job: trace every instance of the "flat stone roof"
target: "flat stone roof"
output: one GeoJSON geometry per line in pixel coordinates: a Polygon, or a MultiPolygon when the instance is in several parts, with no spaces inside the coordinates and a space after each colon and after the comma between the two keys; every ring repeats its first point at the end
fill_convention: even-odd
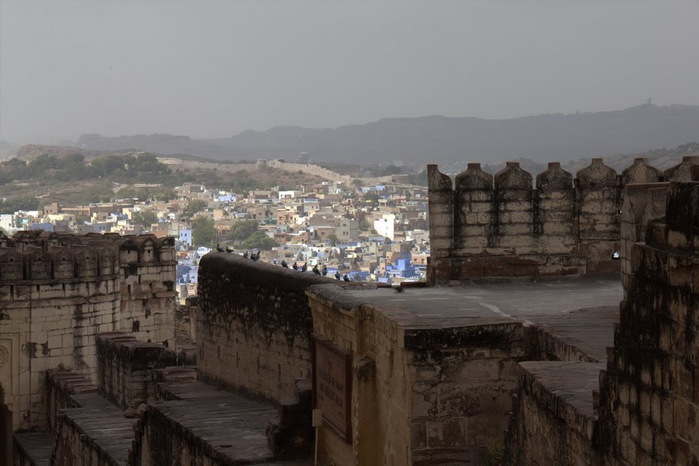
{"type": "Polygon", "coordinates": [[[404,327],[409,328],[413,325],[423,327],[425,323],[435,327],[465,324],[499,322],[504,320],[519,321],[528,324],[535,324],[553,316],[560,316],[580,309],[607,306],[618,306],[622,298],[622,287],[620,278],[570,278],[533,282],[511,282],[476,284],[448,287],[404,287],[402,294],[388,288],[369,289],[365,288],[345,289],[348,293],[359,300],[402,308],[406,313],[396,320],[404,327]]]}
{"type": "Polygon", "coordinates": [[[618,321],[619,305],[624,294],[619,276],[598,277],[568,277],[535,281],[506,281],[483,283],[472,283],[449,287],[404,287],[402,292],[387,288],[346,288],[345,292],[358,302],[371,303],[375,305],[402,328],[408,330],[426,330],[508,323],[520,323],[526,326],[538,326],[565,344],[575,347],[599,361],[606,361],[606,348],[613,345],[614,323],[618,321]]]}

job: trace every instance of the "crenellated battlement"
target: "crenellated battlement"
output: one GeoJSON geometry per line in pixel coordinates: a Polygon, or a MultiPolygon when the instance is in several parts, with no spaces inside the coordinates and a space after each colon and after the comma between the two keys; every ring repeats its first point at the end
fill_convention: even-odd
{"type": "Polygon", "coordinates": [[[469,163],[466,171],[456,175],[454,180],[439,171],[437,165],[428,165],[428,181],[431,246],[430,283],[486,277],[515,276],[579,275],[619,271],[619,264],[612,255],[621,250],[620,233],[622,193],[626,184],[668,181],[691,181],[699,178],[699,157],[684,157],[681,163],[663,172],[649,165],[645,159],[638,158],[620,174],[597,158],[592,159],[591,164],[573,175],[562,169],[559,162],[550,162],[547,170],[534,176],[520,167],[518,162],[508,162],[505,168],[494,175],[484,172],[479,163],[469,163]]]}
{"type": "Polygon", "coordinates": [[[83,235],[39,231],[19,231],[11,239],[0,232],[0,286],[22,282],[28,282],[39,284],[55,281],[76,281],[113,279],[120,271],[120,267],[128,267],[150,263],[175,263],[174,239],[170,238],[157,238],[153,235],[130,236],[89,234],[83,235]]]}
{"type": "Polygon", "coordinates": [[[174,240],[150,235],[131,236],[90,234],[80,235],[39,231],[19,231],[11,239],[0,233],[0,353],[6,354],[11,364],[0,365],[0,374],[5,395],[5,404],[12,405],[14,412],[13,427],[30,429],[43,426],[46,422],[39,374],[47,370],[63,367],[87,377],[95,377],[97,365],[96,334],[122,330],[129,331],[140,341],[169,346],[174,345],[174,285],[176,266],[174,240]]]}

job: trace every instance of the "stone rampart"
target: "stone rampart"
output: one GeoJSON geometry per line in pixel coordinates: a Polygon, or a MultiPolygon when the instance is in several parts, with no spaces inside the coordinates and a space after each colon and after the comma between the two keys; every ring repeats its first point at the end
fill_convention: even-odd
{"type": "Polygon", "coordinates": [[[154,369],[177,365],[177,357],[174,351],[169,350],[160,345],[137,340],[133,334],[122,332],[112,332],[97,335],[98,371],[98,380],[99,392],[114,404],[122,409],[132,408],[134,409],[155,399],[156,385],[153,375],[154,369]]]}
{"type": "Polygon", "coordinates": [[[199,284],[196,334],[197,338],[197,369],[201,379],[212,381],[280,403],[296,396],[296,379],[310,379],[311,364],[310,343],[313,330],[311,313],[305,291],[310,285],[336,282],[331,279],[250,260],[234,254],[210,253],[202,258],[199,265],[199,284]]]}
{"type": "Polygon", "coordinates": [[[619,271],[619,263],[611,256],[621,248],[620,217],[623,187],[633,183],[654,183],[665,179],[669,181],[690,181],[695,174],[696,161],[688,156],[677,166],[663,173],[648,165],[644,159],[638,159],[620,174],[602,163],[602,159],[593,159],[591,165],[577,172],[576,176],[562,169],[559,163],[550,163],[548,169],[535,177],[521,168],[517,162],[509,162],[505,168],[493,176],[483,171],[477,163],[469,164],[467,170],[457,175],[454,180],[439,171],[437,165],[428,165],[428,179],[431,253],[428,281],[433,284],[489,277],[581,275],[619,271]]]}
{"type": "Polygon", "coordinates": [[[320,434],[319,455],[328,464],[409,464],[418,465],[441,464],[478,464],[487,461],[489,447],[499,444],[507,422],[506,412],[511,409],[511,394],[517,383],[516,370],[517,362],[524,356],[522,325],[516,321],[491,324],[419,328],[407,322],[407,314],[396,308],[373,304],[335,287],[316,286],[309,289],[315,335],[351,355],[351,418],[350,439],[342,439],[325,423],[320,434]]]}
{"type": "Polygon", "coordinates": [[[161,344],[174,341],[174,284],[175,274],[174,240],[170,238],[157,239],[154,235],[131,236],[90,234],[86,235],[63,234],[39,231],[19,231],[11,239],[0,234],[0,379],[4,393],[4,402],[13,414],[13,429],[45,428],[47,408],[43,394],[44,375],[47,370],[61,367],[89,377],[95,377],[97,369],[96,333],[139,327],[135,335],[139,338],[161,344]]]}
{"type": "Polygon", "coordinates": [[[699,183],[672,183],[667,189],[667,205],[664,217],[651,222],[645,230],[645,243],[635,243],[630,249],[630,274],[625,279],[625,298],[621,305],[620,322],[616,332],[614,348],[609,351],[607,370],[601,379],[600,448],[608,455],[610,464],[699,464],[699,281],[699,183]]]}
{"type": "Polygon", "coordinates": [[[352,177],[347,175],[342,175],[323,167],[314,164],[286,162],[278,159],[271,160],[259,160],[257,166],[267,166],[291,172],[295,172],[300,171],[307,174],[317,176],[328,180],[337,181],[342,181],[348,184],[352,181],[352,177]]]}
{"type": "Polygon", "coordinates": [[[614,347],[608,348],[606,365],[588,362],[527,362],[521,364],[522,372],[507,438],[505,464],[615,465],[650,464],[658,465],[699,464],[699,342],[697,338],[699,307],[699,182],[632,184],[625,189],[622,223],[624,298],[620,306],[620,318],[614,334],[614,347]]]}

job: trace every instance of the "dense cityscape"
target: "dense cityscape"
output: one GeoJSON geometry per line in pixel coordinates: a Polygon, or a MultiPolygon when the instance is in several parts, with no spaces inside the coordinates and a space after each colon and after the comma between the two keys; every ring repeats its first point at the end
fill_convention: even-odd
{"type": "MultiPolygon", "coordinates": [[[[36,210],[18,210],[0,215],[0,227],[9,236],[19,230],[42,230],[53,232],[140,234],[151,233],[159,237],[171,236],[176,239],[177,261],[177,289],[180,302],[197,293],[197,267],[199,258],[217,247],[230,253],[248,256],[254,254],[259,260],[280,266],[284,264],[312,274],[315,266],[319,273],[352,281],[373,281],[396,285],[405,281],[424,281],[429,247],[426,186],[406,184],[408,176],[399,174],[377,178],[353,178],[304,163],[305,170],[320,172],[331,180],[299,185],[297,189],[268,188],[232,191],[200,183],[185,183],[174,188],[165,199],[157,194],[164,187],[157,183],[137,183],[130,185],[114,182],[114,200],[110,202],[95,202],[84,205],[68,205],[44,199],[44,204],[36,210]],[[120,193],[141,194],[141,197],[120,197],[120,193]]],[[[258,161],[257,167],[268,165],[266,161],[258,161]]]]}

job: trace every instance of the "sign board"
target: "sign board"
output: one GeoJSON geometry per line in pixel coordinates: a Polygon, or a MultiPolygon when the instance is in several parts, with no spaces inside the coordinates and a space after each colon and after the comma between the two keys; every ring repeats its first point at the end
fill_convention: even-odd
{"type": "Polygon", "coordinates": [[[330,342],[314,336],[313,345],[313,389],[314,407],[322,411],[323,421],[347,443],[352,443],[351,422],[352,357],[350,353],[339,348],[330,342]]]}

